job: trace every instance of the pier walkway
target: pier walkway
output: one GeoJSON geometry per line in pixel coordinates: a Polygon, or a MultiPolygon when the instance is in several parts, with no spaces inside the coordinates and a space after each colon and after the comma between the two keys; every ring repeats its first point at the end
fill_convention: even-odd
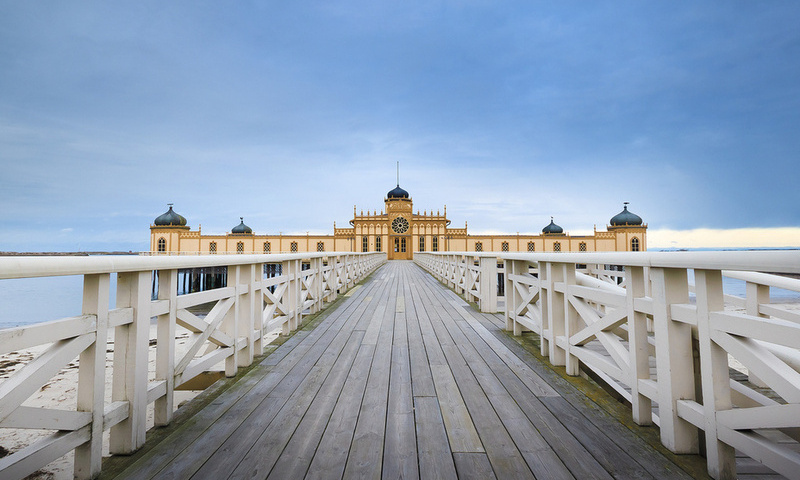
{"type": "MultiPolygon", "coordinates": [[[[692,478],[671,460],[577,391],[574,386],[538,360],[499,329],[503,317],[479,313],[412,262],[393,261],[385,264],[334,308],[327,310],[316,328],[299,331],[192,418],[179,424],[168,437],[133,460],[115,479],[177,478],[421,478],[428,479],[473,478],[485,479],[692,478]]],[[[103,470],[103,479],[113,473],[103,470]]]]}

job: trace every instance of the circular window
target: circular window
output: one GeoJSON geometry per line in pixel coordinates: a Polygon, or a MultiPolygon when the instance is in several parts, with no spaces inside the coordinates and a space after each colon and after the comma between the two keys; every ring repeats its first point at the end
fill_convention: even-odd
{"type": "Polygon", "coordinates": [[[392,222],[392,230],[396,233],[402,234],[407,232],[409,228],[409,223],[405,218],[401,217],[396,217],[392,222]]]}

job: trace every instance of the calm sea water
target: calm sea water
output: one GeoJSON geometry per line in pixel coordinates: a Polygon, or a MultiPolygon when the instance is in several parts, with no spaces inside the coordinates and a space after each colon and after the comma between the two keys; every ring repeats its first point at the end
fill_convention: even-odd
{"type": "MultiPolygon", "coordinates": [[[[83,276],[65,276],[24,279],[0,280],[0,328],[7,328],[81,315],[83,276]]],[[[746,295],[745,282],[724,277],[723,286],[725,293],[741,297],[746,295]]],[[[773,288],[770,293],[773,302],[800,302],[800,293],[792,291],[773,288]]],[[[109,305],[115,305],[116,276],[112,274],[111,279],[109,305]]],[[[693,276],[690,271],[690,280],[693,284],[693,276]]]]}

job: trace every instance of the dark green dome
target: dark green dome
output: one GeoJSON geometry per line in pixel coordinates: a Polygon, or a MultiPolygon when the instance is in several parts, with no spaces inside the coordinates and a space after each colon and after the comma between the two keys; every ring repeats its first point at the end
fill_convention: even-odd
{"type": "Polygon", "coordinates": [[[624,202],[624,206],[623,211],[611,218],[610,223],[611,226],[639,226],[643,224],[643,219],[639,216],[631,212],[629,212],[627,208],[628,202],[624,202]]]}
{"type": "Polygon", "coordinates": [[[243,217],[240,217],[240,224],[234,227],[231,231],[232,234],[251,234],[253,233],[252,229],[243,223],[243,217]]]}
{"type": "Polygon", "coordinates": [[[387,193],[387,197],[390,198],[409,198],[409,193],[405,190],[399,187],[399,183],[396,187],[387,193]]]}
{"type": "Polygon", "coordinates": [[[554,223],[553,218],[552,216],[550,224],[543,228],[542,231],[543,234],[563,234],[563,228],[554,223]]]}
{"type": "Polygon", "coordinates": [[[163,214],[159,216],[153,221],[156,226],[186,226],[187,220],[182,216],[173,211],[172,204],[168,204],[169,206],[169,210],[163,214]]]}

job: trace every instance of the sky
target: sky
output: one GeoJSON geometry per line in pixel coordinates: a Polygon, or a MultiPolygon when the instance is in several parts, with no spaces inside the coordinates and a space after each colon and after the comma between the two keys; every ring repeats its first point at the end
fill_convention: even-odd
{"type": "Polygon", "coordinates": [[[553,217],[569,234],[603,230],[625,201],[649,225],[649,247],[738,246],[800,246],[800,191],[797,187],[800,145],[800,4],[792,1],[756,2],[712,2],[360,1],[229,2],[144,0],[133,2],[0,1],[0,251],[147,250],[150,224],[172,202],[194,230],[201,225],[204,233],[227,233],[242,218],[257,233],[332,233],[333,222],[346,226],[354,210],[382,210],[384,196],[396,183],[396,162],[400,164],[400,182],[421,212],[446,208],[455,228],[468,222],[470,233],[538,233],[553,217]]]}

